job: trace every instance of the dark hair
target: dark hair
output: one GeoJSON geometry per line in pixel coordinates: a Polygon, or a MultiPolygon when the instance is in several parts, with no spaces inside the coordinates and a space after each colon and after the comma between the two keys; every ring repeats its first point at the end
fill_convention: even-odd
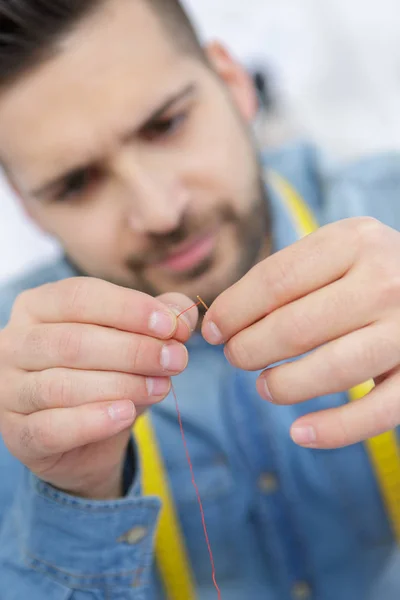
{"type": "MultiPolygon", "coordinates": [[[[0,87],[17,78],[26,71],[49,58],[56,52],[58,41],[65,35],[82,19],[88,16],[103,4],[114,0],[0,0],[0,87]]],[[[168,32],[185,51],[202,55],[202,48],[190,19],[181,5],[179,0],[130,0],[147,2],[157,15],[165,26],[168,32]]]]}

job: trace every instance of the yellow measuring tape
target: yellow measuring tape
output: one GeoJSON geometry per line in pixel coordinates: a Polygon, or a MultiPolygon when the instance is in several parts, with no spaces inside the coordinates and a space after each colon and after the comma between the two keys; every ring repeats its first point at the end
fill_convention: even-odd
{"type": "MultiPolygon", "coordinates": [[[[147,496],[156,496],[161,499],[162,503],[155,543],[156,562],[168,600],[196,600],[195,581],[175,507],[166,471],[151,421],[150,416],[147,414],[140,417],[133,430],[139,447],[142,467],[142,484],[143,494],[147,496]]],[[[400,457],[395,432],[389,432],[367,441],[366,445],[396,539],[400,544],[400,457]]],[[[303,237],[315,231],[318,227],[316,220],[306,204],[291,185],[274,171],[268,175],[269,180],[282,199],[293,218],[299,234],[303,237]]],[[[359,400],[374,387],[372,381],[350,389],[349,396],[351,401],[359,400]]]]}
{"type": "Polygon", "coordinates": [[[155,543],[156,562],[166,596],[170,600],[195,600],[196,596],[194,578],[174,504],[169,482],[150,417],[146,414],[138,419],[133,429],[140,451],[142,468],[142,484],[143,494],[149,496],[156,496],[160,498],[162,503],[155,543]]]}
{"type": "MultiPolygon", "coordinates": [[[[391,431],[370,439],[365,442],[376,477],[397,542],[400,544],[400,454],[395,431],[391,431]]],[[[317,229],[318,225],[309,208],[291,185],[277,173],[273,172],[270,176],[272,184],[277,191],[295,220],[298,231],[302,237],[308,235],[317,229]]],[[[370,381],[355,387],[349,391],[350,401],[358,401],[374,388],[374,382],[370,381]]]]}

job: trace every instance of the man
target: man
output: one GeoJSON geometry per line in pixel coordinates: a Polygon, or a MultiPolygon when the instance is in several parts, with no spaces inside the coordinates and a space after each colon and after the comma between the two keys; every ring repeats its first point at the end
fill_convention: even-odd
{"type": "MultiPolygon", "coordinates": [[[[66,257],[6,286],[1,292],[0,377],[1,474],[0,599],[144,599],[193,597],[189,568],[193,570],[197,597],[215,598],[208,552],[170,390],[171,376],[177,375],[175,387],[205,514],[218,583],[223,598],[354,600],[399,598],[400,578],[396,563],[396,469],[384,471],[390,457],[396,466],[396,450],[384,456],[362,442],[400,424],[400,262],[400,234],[395,230],[400,174],[398,157],[385,157],[350,168],[328,183],[321,178],[313,152],[305,147],[277,152],[262,167],[249,132],[257,105],[250,78],[218,43],[203,49],[177,0],[0,0],[0,162],[34,222],[61,242],[66,257]],[[376,386],[364,399],[348,404],[347,390],[374,378],[376,386]],[[198,326],[197,309],[189,309],[198,293],[211,308],[198,326]],[[179,520],[154,481],[168,494],[169,485],[179,520]],[[321,223],[337,220],[313,233],[314,217],[321,223]],[[371,214],[389,225],[360,215],[371,214]]],[[[394,434],[387,433],[380,446],[388,449],[394,434]]]]}

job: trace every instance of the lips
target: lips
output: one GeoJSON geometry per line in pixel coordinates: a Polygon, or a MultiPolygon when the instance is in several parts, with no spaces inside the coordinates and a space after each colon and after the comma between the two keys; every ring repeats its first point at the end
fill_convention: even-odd
{"type": "Polygon", "coordinates": [[[176,251],[163,260],[156,263],[153,266],[175,272],[180,273],[194,269],[210,256],[215,247],[215,232],[207,235],[190,242],[185,243],[176,251]]]}

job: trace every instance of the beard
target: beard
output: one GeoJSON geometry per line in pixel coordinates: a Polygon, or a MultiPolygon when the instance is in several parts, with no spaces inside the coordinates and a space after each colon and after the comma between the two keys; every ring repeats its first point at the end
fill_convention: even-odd
{"type": "Polygon", "coordinates": [[[173,231],[165,235],[154,235],[148,236],[148,247],[140,257],[134,256],[127,258],[126,266],[135,282],[133,288],[153,296],[157,296],[163,293],[177,291],[176,287],[185,294],[185,287],[211,272],[215,264],[215,253],[208,257],[192,269],[181,273],[169,274],[169,284],[160,288],[147,277],[147,271],[149,267],[171,255],[179,245],[211,231],[219,231],[228,226],[234,233],[238,258],[233,271],[207,291],[201,291],[202,297],[209,306],[221,292],[244,276],[256,263],[265,258],[271,245],[272,222],[269,198],[263,178],[260,173],[253,187],[253,199],[246,213],[237,213],[229,201],[221,201],[207,217],[197,217],[185,215],[178,227],[173,231]]]}
{"type": "MultiPolygon", "coordinates": [[[[143,292],[154,297],[169,292],[180,292],[190,296],[189,289],[197,280],[201,281],[214,271],[217,261],[214,253],[192,269],[181,273],[168,274],[168,283],[158,285],[157,281],[153,282],[147,274],[149,267],[173,254],[176,247],[188,240],[198,237],[205,233],[228,227],[234,232],[234,242],[237,259],[233,267],[225,273],[212,277],[213,282],[201,287],[194,294],[199,293],[209,307],[219,294],[242,278],[251,268],[270,254],[272,243],[272,218],[270,202],[264,179],[259,168],[252,189],[252,202],[245,202],[249,207],[245,213],[237,212],[229,201],[221,201],[208,216],[197,216],[185,215],[177,228],[173,231],[163,235],[147,235],[148,247],[138,256],[128,256],[124,265],[127,275],[124,280],[108,275],[104,276],[98,272],[97,276],[117,285],[143,292]]],[[[66,259],[78,275],[91,276],[66,254],[66,259]]]]}

